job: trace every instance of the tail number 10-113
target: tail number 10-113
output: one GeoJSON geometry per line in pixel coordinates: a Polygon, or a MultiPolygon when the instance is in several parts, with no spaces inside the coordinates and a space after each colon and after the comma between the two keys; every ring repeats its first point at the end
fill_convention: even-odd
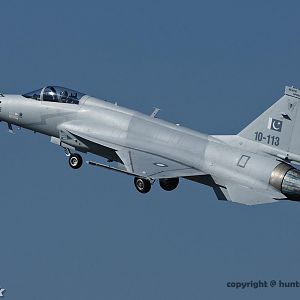
{"type": "Polygon", "coordinates": [[[279,146],[280,142],[280,138],[276,136],[271,135],[263,136],[265,135],[261,132],[258,132],[258,131],[254,133],[255,135],[255,141],[264,142],[265,142],[270,145],[279,146]]]}

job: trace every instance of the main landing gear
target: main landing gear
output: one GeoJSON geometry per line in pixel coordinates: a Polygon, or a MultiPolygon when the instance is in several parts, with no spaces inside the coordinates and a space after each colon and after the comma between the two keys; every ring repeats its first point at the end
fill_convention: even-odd
{"type": "Polygon", "coordinates": [[[159,179],[159,183],[162,189],[164,189],[166,191],[171,191],[173,190],[178,186],[179,182],[179,178],[162,178],[164,179],[159,179]]]}
{"type": "MultiPolygon", "coordinates": [[[[146,178],[138,176],[134,177],[134,183],[135,187],[139,192],[144,194],[148,193],[151,189],[151,187],[155,180],[150,180],[146,178]]],[[[65,149],[65,153],[69,158],[69,163],[70,167],[74,169],[79,169],[82,165],[83,161],[82,156],[76,153],[71,153],[69,149],[65,149]]],[[[179,178],[161,178],[160,180],[159,178],[159,183],[162,189],[166,191],[171,191],[175,189],[178,185],[179,183],[179,178]]],[[[122,170],[98,163],[95,163],[90,161],[89,164],[120,172],[122,172],[128,174],[128,172],[122,170]]]]}
{"type": "Polygon", "coordinates": [[[134,183],[137,190],[141,193],[148,193],[150,191],[151,187],[151,182],[147,179],[139,177],[135,177],[134,179],[134,183]]]}
{"type": "MultiPolygon", "coordinates": [[[[144,194],[149,192],[151,188],[151,181],[145,178],[139,177],[135,177],[134,179],[134,183],[136,188],[140,193],[144,193],[144,194]]],[[[179,182],[179,178],[162,178],[164,179],[159,179],[160,187],[166,191],[171,191],[175,189],[178,186],[179,182]]]]}

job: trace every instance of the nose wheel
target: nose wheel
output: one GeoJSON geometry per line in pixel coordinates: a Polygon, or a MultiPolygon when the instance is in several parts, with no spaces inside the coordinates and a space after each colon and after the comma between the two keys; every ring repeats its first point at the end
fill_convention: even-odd
{"type": "Polygon", "coordinates": [[[149,180],[145,179],[146,178],[135,177],[134,179],[134,183],[137,190],[141,193],[147,193],[149,192],[151,188],[151,184],[149,180]]]}
{"type": "Polygon", "coordinates": [[[69,164],[71,168],[75,169],[79,169],[82,165],[83,161],[81,156],[78,154],[71,154],[69,157],[69,164]]]}

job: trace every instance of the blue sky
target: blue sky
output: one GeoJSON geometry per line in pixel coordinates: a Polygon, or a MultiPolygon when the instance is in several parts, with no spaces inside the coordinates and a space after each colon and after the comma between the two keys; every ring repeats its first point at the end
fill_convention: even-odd
{"type": "MultiPolygon", "coordinates": [[[[178,189],[171,193],[163,192],[157,184],[148,195],[137,194],[130,177],[86,166],[78,171],[70,170],[62,149],[50,144],[48,137],[22,130],[15,135],[8,134],[6,124],[1,123],[0,276],[0,286],[7,289],[7,299],[205,299],[267,299],[295,298],[300,292],[296,289],[260,289],[234,290],[226,287],[227,281],[270,280],[299,281],[299,261],[300,241],[298,235],[300,205],[296,203],[282,203],[271,205],[248,207],[216,200],[213,191],[207,187],[182,180],[178,189]]],[[[209,134],[236,134],[282,95],[286,84],[300,87],[299,1],[289,1],[119,1],[19,1],[1,1],[0,36],[0,91],[6,93],[23,93],[51,84],[66,86],[150,114],[154,106],[161,107],[160,117],[209,134]]]]}

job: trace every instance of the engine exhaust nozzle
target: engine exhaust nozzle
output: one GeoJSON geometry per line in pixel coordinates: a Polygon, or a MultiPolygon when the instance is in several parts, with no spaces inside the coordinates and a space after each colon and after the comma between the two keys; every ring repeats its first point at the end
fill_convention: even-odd
{"type": "Polygon", "coordinates": [[[280,164],[276,166],[274,170],[272,171],[271,176],[269,180],[270,185],[277,189],[289,199],[293,200],[300,201],[300,171],[296,169],[292,166],[288,164],[284,163],[280,163],[280,164]]]}

